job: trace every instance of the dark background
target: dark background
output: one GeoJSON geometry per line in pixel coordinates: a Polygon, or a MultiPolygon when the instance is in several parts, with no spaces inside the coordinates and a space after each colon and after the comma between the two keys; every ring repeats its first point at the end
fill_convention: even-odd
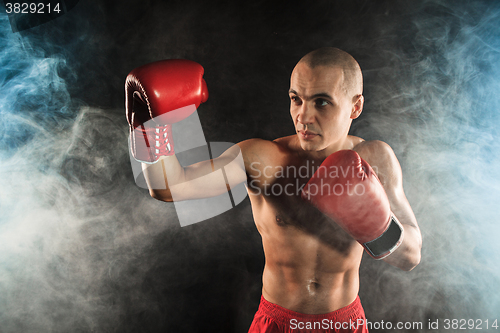
{"type": "Polygon", "coordinates": [[[198,111],[207,141],[237,142],[254,137],[268,139],[293,134],[287,91],[292,68],[303,55],[317,47],[336,46],[350,53],[359,61],[365,77],[365,107],[362,116],[352,124],[352,135],[389,142],[402,164],[406,193],[421,227],[424,240],[421,265],[407,273],[367,257],[362,261],[360,295],[369,322],[421,322],[424,329],[407,331],[445,331],[445,319],[471,320],[484,331],[498,331],[491,326],[500,314],[499,223],[499,144],[500,6],[495,1],[322,1],[297,3],[286,1],[112,1],[82,0],[66,14],[45,24],[14,33],[5,14],[0,15],[0,114],[3,120],[0,125],[0,332],[246,332],[258,306],[264,260],[260,237],[254,225],[248,199],[232,210],[204,222],[181,228],[172,204],[156,201],[134,183],[127,147],[128,126],[124,109],[124,79],[133,68],[157,60],[182,57],[203,64],[210,98],[198,111]],[[428,329],[428,323],[438,320],[439,330],[428,329]]]}

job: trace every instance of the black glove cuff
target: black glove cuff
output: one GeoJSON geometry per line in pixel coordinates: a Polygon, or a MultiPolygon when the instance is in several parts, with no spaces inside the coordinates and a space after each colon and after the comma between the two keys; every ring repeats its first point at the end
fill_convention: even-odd
{"type": "Polygon", "coordinates": [[[388,227],[384,233],[377,238],[371,241],[362,244],[366,250],[373,258],[378,259],[382,259],[386,257],[399,247],[403,239],[403,228],[399,221],[395,217],[394,215],[391,215],[391,220],[388,227]]]}

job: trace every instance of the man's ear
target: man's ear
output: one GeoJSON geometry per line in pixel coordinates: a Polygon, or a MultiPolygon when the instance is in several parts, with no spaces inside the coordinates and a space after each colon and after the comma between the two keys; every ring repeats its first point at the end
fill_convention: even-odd
{"type": "Polygon", "coordinates": [[[363,95],[360,94],[353,97],[353,104],[350,118],[353,119],[354,119],[358,118],[361,113],[363,109],[364,102],[364,98],[363,95]]]}

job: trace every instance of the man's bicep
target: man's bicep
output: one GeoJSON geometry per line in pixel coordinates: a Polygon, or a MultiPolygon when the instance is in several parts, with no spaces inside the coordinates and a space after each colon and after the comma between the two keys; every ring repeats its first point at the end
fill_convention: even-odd
{"type": "Polygon", "coordinates": [[[418,228],[417,222],[411,206],[406,197],[403,187],[403,176],[401,167],[395,154],[390,146],[382,142],[379,145],[379,157],[377,162],[378,168],[378,175],[381,181],[390,203],[391,210],[402,224],[410,225],[418,228]]]}
{"type": "Polygon", "coordinates": [[[203,161],[182,167],[182,178],[169,176],[169,171],[165,173],[169,186],[172,200],[176,201],[214,197],[225,193],[247,180],[247,170],[250,159],[260,148],[259,142],[264,140],[250,139],[237,144],[232,145],[221,154],[211,159],[203,161]]]}
{"type": "Polygon", "coordinates": [[[234,188],[235,186],[247,181],[246,178],[245,164],[243,156],[243,152],[239,144],[235,144],[228,149],[222,154],[218,157],[213,160],[213,170],[222,170],[227,183],[228,189],[234,188]]]}
{"type": "Polygon", "coordinates": [[[392,213],[393,213],[402,225],[404,232],[403,240],[399,247],[390,255],[383,259],[384,261],[403,270],[412,270],[420,261],[420,252],[422,241],[421,234],[414,214],[404,192],[403,185],[403,177],[401,167],[392,149],[386,143],[379,141],[372,141],[361,143],[357,149],[361,156],[370,164],[377,175],[387,195],[392,213]]]}
{"type": "Polygon", "coordinates": [[[184,167],[185,177],[183,181],[171,186],[174,201],[192,199],[208,198],[220,195],[228,191],[235,186],[244,182],[246,178],[241,150],[237,145],[233,145],[219,156],[209,160],[203,161],[184,167]]]}
{"type": "Polygon", "coordinates": [[[233,145],[226,150],[219,156],[184,167],[186,177],[184,178],[189,181],[208,175],[217,171],[221,169],[231,170],[234,177],[238,177],[241,173],[241,169],[244,168],[243,163],[239,163],[243,161],[241,154],[241,150],[238,145],[233,145]]]}
{"type": "Polygon", "coordinates": [[[402,188],[398,189],[385,189],[390,203],[391,210],[401,223],[415,227],[418,229],[417,221],[412,209],[406,197],[402,188]]]}

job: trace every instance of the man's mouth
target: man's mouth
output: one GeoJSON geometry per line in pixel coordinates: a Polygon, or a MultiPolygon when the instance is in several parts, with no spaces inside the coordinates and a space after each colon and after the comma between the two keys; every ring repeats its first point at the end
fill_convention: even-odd
{"type": "Polygon", "coordinates": [[[310,140],[318,136],[320,134],[314,133],[316,132],[306,131],[298,131],[298,135],[303,139],[306,140],[310,140]]]}

